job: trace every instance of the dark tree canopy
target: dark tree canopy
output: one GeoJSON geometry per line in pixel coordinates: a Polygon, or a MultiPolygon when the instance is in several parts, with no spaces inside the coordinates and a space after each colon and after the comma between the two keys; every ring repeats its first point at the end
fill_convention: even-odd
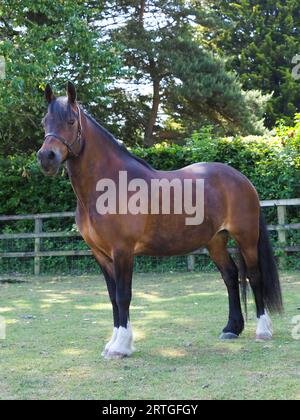
{"type": "Polygon", "coordinates": [[[266,123],[269,128],[273,127],[277,120],[286,117],[291,122],[296,112],[300,111],[300,95],[299,82],[292,77],[292,68],[296,64],[292,64],[293,57],[300,52],[300,9],[298,0],[237,0],[233,2],[225,0],[218,0],[214,2],[216,12],[227,27],[214,34],[219,50],[231,57],[230,67],[236,70],[240,76],[241,82],[245,90],[257,89],[265,93],[273,93],[273,97],[269,102],[266,115],[266,123]]]}
{"type": "MultiPolygon", "coordinates": [[[[259,92],[244,92],[235,74],[226,70],[225,61],[208,50],[209,45],[201,35],[201,31],[205,28],[211,31],[218,23],[213,14],[208,2],[186,1],[179,0],[171,2],[163,0],[149,1],[151,0],[129,1],[117,0],[108,3],[109,7],[104,9],[104,15],[111,23],[108,30],[110,37],[124,46],[124,62],[130,71],[126,81],[134,85],[149,83],[151,87],[150,94],[138,99],[142,106],[138,115],[139,124],[135,124],[135,119],[128,118],[127,124],[134,128],[144,129],[144,143],[150,146],[161,134],[166,135],[166,125],[159,118],[160,112],[166,117],[171,128],[177,126],[185,135],[207,123],[213,123],[223,127],[226,131],[256,132],[261,130],[264,105],[268,98],[263,98],[259,92]]],[[[128,130],[129,137],[138,137],[138,132],[128,130]]],[[[171,137],[176,138],[176,131],[171,131],[171,137]]]]}
{"type": "Polygon", "coordinates": [[[269,128],[282,116],[292,116],[299,107],[300,96],[297,82],[291,77],[292,57],[299,52],[299,13],[296,0],[276,1],[252,1],[241,0],[233,2],[218,0],[213,2],[206,0],[117,0],[97,1],[67,0],[56,2],[49,0],[34,2],[27,0],[2,0],[0,6],[0,53],[6,60],[7,75],[5,80],[0,80],[0,154],[35,150],[42,139],[40,120],[44,110],[43,90],[46,82],[51,82],[57,93],[63,93],[66,81],[71,79],[77,86],[80,100],[103,125],[128,144],[149,144],[166,139],[175,141],[186,138],[191,132],[210,124],[227,134],[242,133],[248,134],[260,132],[264,129],[263,120],[265,106],[270,93],[275,92],[268,104],[267,121],[269,128]]]}

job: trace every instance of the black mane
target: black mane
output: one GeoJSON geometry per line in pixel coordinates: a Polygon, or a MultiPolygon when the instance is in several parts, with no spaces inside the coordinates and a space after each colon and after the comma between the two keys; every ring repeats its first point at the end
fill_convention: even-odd
{"type": "Polygon", "coordinates": [[[143,159],[139,157],[136,156],[127,149],[123,142],[117,139],[106,129],[102,126],[85,110],[82,111],[84,111],[84,115],[95,125],[96,125],[99,130],[113,143],[123,152],[140,163],[144,166],[148,168],[153,170],[153,167],[147,162],[143,159]]]}

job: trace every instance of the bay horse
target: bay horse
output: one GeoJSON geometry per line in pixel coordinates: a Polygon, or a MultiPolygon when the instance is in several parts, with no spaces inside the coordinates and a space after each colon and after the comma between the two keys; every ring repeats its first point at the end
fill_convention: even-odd
{"type": "MultiPolygon", "coordinates": [[[[138,255],[157,256],[172,256],[186,254],[205,246],[225,281],[229,297],[229,320],[221,336],[223,340],[238,338],[244,329],[244,319],[242,311],[239,283],[243,285],[243,298],[248,280],[253,291],[257,310],[257,324],[256,339],[261,340],[272,339],[272,330],[269,312],[282,312],[282,298],[279,278],[265,222],[261,214],[258,195],[254,187],[246,177],[232,167],[219,163],[197,163],[176,171],[158,171],[132,153],[89,115],[77,102],[75,87],[70,81],[67,86],[67,95],[56,98],[50,85],[46,85],[45,94],[49,110],[44,118],[45,138],[37,157],[45,175],[55,175],[65,161],[70,180],[77,199],[76,222],[81,235],[91,249],[103,272],[112,306],[114,327],[111,339],[105,346],[103,354],[106,358],[120,358],[131,355],[133,351],[133,336],[128,314],[132,296],[132,281],[134,257],[138,255]],[[139,211],[134,214],[123,212],[101,214],[97,211],[98,185],[100,180],[109,179],[118,187],[119,173],[127,173],[128,181],[141,180],[147,186],[154,180],[192,180],[194,186],[197,180],[204,180],[204,214],[202,223],[195,225],[186,224],[186,212],[165,214],[139,211]],[[228,252],[227,245],[229,237],[235,240],[239,248],[241,264],[236,264],[228,252]]],[[[116,199],[118,208],[125,204],[118,195],[116,199]]],[[[175,196],[173,192],[171,203],[174,209],[175,196]]],[[[158,194],[158,199],[161,206],[162,194],[158,194]]],[[[193,200],[198,191],[192,190],[193,200]]],[[[133,197],[130,191],[128,198],[133,197]]]]}

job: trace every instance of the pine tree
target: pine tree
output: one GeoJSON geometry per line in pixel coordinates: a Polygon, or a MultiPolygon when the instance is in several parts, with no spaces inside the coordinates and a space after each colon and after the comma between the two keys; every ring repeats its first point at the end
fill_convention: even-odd
{"type": "Polygon", "coordinates": [[[209,45],[201,35],[202,28],[210,28],[217,24],[208,2],[177,0],[172,2],[164,0],[116,0],[108,3],[109,7],[103,15],[111,24],[109,33],[113,40],[120,42],[124,47],[124,59],[126,64],[132,71],[131,81],[135,84],[150,82],[152,86],[152,92],[144,103],[144,143],[149,146],[155,141],[155,134],[159,133],[158,114],[161,108],[186,133],[208,122],[221,125],[231,132],[234,128],[244,132],[255,132],[262,127],[262,107],[268,98],[264,98],[257,92],[252,92],[248,95],[242,90],[235,74],[226,70],[225,61],[207,50],[209,45]],[[147,99],[152,101],[150,107],[145,107],[147,99]]]}

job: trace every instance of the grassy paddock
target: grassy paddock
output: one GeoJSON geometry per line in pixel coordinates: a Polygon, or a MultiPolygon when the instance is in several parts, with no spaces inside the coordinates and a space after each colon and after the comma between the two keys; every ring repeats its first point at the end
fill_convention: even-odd
{"type": "Polygon", "coordinates": [[[217,273],[179,274],[158,274],[136,275],[134,281],[134,299],[131,313],[136,339],[137,352],[131,358],[120,361],[107,361],[102,359],[101,351],[111,332],[111,310],[103,280],[99,277],[49,278],[27,278],[28,284],[0,284],[0,316],[5,317],[7,324],[7,339],[0,341],[0,398],[5,399],[175,399],[263,399],[300,399],[300,342],[293,339],[291,333],[293,327],[291,321],[294,316],[300,315],[299,274],[293,273],[282,274],[286,311],[284,317],[274,317],[275,337],[273,342],[260,344],[254,341],[255,327],[255,317],[252,305],[245,333],[241,339],[232,343],[218,342],[218,336],[227,318],[227,295],[223,284],[217,273]]]}

